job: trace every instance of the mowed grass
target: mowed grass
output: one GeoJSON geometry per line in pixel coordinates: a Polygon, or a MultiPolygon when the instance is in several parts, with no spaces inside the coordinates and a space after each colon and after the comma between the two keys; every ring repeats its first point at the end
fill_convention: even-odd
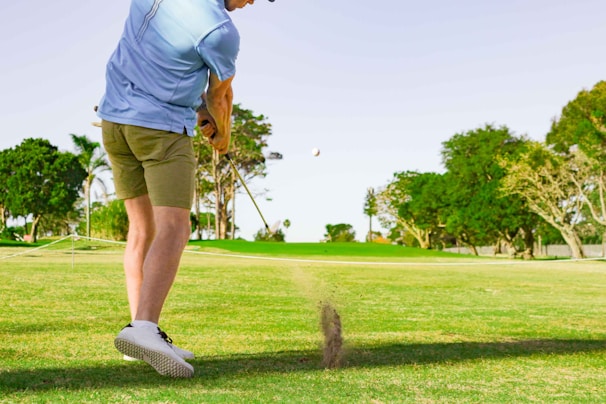
{"type": "Polygon", "coordinates": [[[475,258],[392,246],[223,242],[193,242],[184,256],[178,277],[167,303],[160,323],[178,345],[196,352],[194,379],[176,380],[160,376],[147,364],[125,362],[113,346],[114,336],[129,320],[121,266],[122,245],[75,242],[68,240],[40,250],[15,246],[0,248],[0,258],[20,254],[0,261],[0,402],[200,403],[205,402],[246,403],[417,403],[606,402],[606,262],[526,262],[475,258]],[[319,303],[329,300],[341,315],[345,345],[343,367],[329,370],[322,367],[319,303]]]}

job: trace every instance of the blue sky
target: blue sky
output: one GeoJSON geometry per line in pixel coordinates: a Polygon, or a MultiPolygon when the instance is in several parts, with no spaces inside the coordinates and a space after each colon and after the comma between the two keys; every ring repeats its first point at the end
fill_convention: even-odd
{"type": "MultiPolygon", "coordinates": [[[[361,241],[368,230],[368,219],[362,212],[366,188],[384,186],[398,170],[443,171],[440,158],[442,143],[456,134],[490,123],[507,126],[515,133],[543,141],[552,120],[579,91],[606,79],[606,54],[604,50],[606,3],[596,0],[425,1],[413,2],[399,0],[369,1],[257,0],[255,4],[231,14],[241,33],[241,50],[234,86],[235,102],[269,118],[273,126],[269,150],[282,152],[284,160],[269,163],[268,176],[248,184],[253,192],[269,191],[256,199],[269,224],[288,218],[292,224],[287,233],[287,241],[317,241],[323,238],[326,224],[350,223],[361,241]],[[311,150],[318,146],[321,156],[313,158],[311,150]]],[[[4,18],[0,30],[0,122],[2,126],[0,149],[13,147],[29,136],[46,138],[63,150],[73,150],[69,134],[74,133],[100,141],[100,130],[90,124],[97,119],[92,109],[103,93],[105,64],[120,35],[129,4],[127,0],[86,1],[76,0],[1,2],[0,13],[4,18]]],[[[247,195],[238,195],[236,217],[241,236],[249,240],[263,225],[247,195]]]]}

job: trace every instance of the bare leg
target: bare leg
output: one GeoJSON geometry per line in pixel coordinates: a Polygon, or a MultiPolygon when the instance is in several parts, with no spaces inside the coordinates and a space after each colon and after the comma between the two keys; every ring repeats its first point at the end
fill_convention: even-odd
{"type": "Polygon", "coordinates": [[[127,243],[124,258],[124,266],[128,299],[131,317],[134,321],[137,312],[140,296],[140,291],[143,280],[143,265],[155,235],[155,226],[152,206],[147,194],[133,199],[128,199],[124,201],[129,219],[129,227],[127,243]]]}
{"type": "Polygon", "coordinates": [[[156,206],[152,207],[156,231],[155,236],[147,253],[143,265],[143,279],[140,290],[139,302],[135,319],[151,321],[157,324],[166,298],[171,288],[176,275],[181,257],[189,237],[189,210],[175,207],[156,206]]]}

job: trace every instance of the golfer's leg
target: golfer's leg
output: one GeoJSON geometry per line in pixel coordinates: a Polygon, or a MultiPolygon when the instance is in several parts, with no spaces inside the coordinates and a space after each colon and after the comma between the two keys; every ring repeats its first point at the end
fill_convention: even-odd
{"type": "Polygon", "coordinates": [[[155,234],[154,216],[152,206],[148,194],[130,199],[124,201],[129,220],[129,226],[127,242],[124,258],[124,266],[128,299],[131,315],[131,319],[135,319],[138,307],[140,296],[140,290],[143,280],[143,267],[146,256],[149,250],[155,234]]]}
{"type": "Polygon", "coordinates": [[[143,281],[140,291],[140,297],[136,316],[136,320],[145,320],[158,323],[163,305],[172,285],[177,272],[181,256],[189,237],[189,209],[161,206],[154,206],[153,210],[156,227],[156,235],[148,252],[143,267],[143,281]]]}

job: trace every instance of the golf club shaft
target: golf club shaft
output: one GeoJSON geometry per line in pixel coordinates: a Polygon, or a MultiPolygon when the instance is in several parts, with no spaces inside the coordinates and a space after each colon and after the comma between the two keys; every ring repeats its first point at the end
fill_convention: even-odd
{"type": "Polygon", "coordinates": [[[229,155],[230,154],[225,154],[225,156],[229,162],[231,166],[231,167],[236,174],[252,201],[262,220],[268,233],[271,233],[270,229],[254,198],[252,194],[248,188],[244,180],[241,176],[234,163],[229,155]]]}

